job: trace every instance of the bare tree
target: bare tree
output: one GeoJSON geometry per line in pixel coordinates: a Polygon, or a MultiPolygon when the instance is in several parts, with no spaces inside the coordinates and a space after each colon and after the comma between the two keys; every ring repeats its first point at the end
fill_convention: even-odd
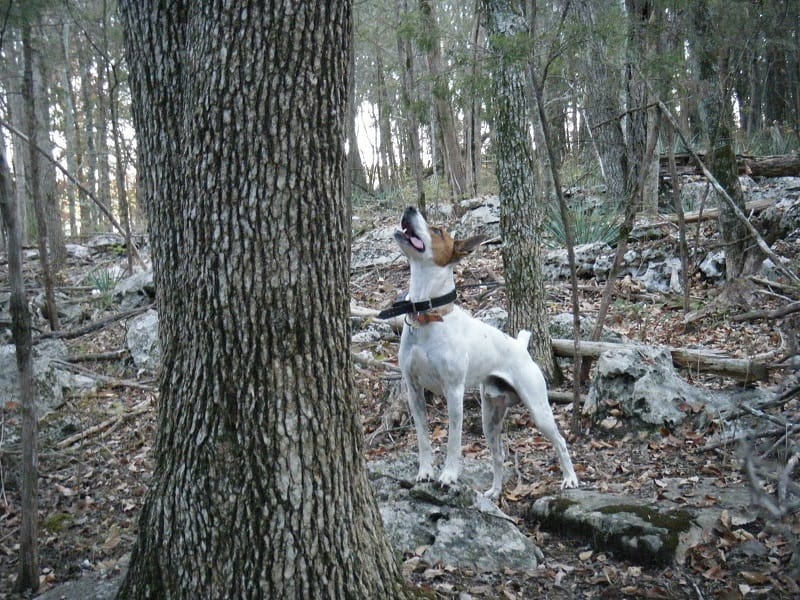
{"type": "Polygon", "coordinates": [[[33,375],[31,320],[22,273],[22,239],[9,170],[5,158],[5,147],[0,143],[0,209],[8,241],[8,275],[10,291],[10,312],[12,319],[12,334],[16,350],[16,359],[19,378],[20,402],[22,417],[21,440],[22,446],[21,479],[21,499],[22,517],[20,531],[20,549],[19,572],[15,587],[21,592],[35,592],[39,586],[38,544],[37,538],[38,524],[37,421],[35,407],[35,387],[33,375]]]}
{"type": "Polygon", "coordinates": [[[541,242],[543,226],[543,208],[536,198],[533,150],[529,134],[528,105],[526,91],[527,54],[517,46],[529,40],[527,22],[514,5],[513,0],[483,0],[490,49],[493,54],[493,136],[501,209],[501,232],[503,239],[503,261],[506,274],[506,288],[509,311],[509,330],[515,332],[522,328],[532,330],[531,353],[545,374],[550,378],[554,375],[555,366],[547,323],[546,296],[541,266],[541,242]]]}

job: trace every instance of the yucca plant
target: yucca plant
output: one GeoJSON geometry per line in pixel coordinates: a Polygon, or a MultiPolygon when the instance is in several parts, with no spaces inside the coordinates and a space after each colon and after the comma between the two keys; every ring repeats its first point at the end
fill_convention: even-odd
{"type": "Polygon", "coordinates": [[[112,271],[108,269],[98,269],[90,273],[86,276],[85,283],[98,292],[97,298],[99,303],[106,309],[112,304],[114,290],[117,284],[123,277],[123,273],[112,271]]]}
{"type": "MultiPolygon", "coordinates": [[[[606,210],[589,205],[585,202],[573,203],[570,209],[575,245],[597,242],[612,244],[616,241],[619,232],[620,222],[619,218],[610,214],[606,210]]],[[[551,203],[545,224],[546,235],[546,244],[552,247],[564,247],[566,243],[566,237],[564,231],[564,226],[556,203],[551,203]]]]}

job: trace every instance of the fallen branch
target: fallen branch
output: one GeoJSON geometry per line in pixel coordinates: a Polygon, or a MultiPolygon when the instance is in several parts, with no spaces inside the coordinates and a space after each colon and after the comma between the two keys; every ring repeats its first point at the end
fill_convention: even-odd
{"type": "Polygon", "coordinates": [[[158,389],[153,385],[147,384],[136,381],[122,379],[101,375],[79,366],[62,360],[52,360],[51,362],[61,368],[72,371],[108,385],[113,388],[116,387],[128,387],[152,392],[158,389]]]}
{"type": "Polygon", "coordinates": [[[36,338],[35,343],[43,339],[73,339],[101,329],[117,321],[127,319],[143,313],[155,306],[152,303],[145,306],[112,315],[103,319],[98,320],[81,327],[75,328],[67,331],[47,332],[40,335],[36,338]]]}
{"type": "MultiPolygon", "coordinates": [[[[720,212],[720,208],[710,208],[700,211],[692,211],[684,214],[684,222],[688,224],[700,222],[719,218],[720,212]]],[[[775,204],[777,199],[764,199],[747,202],[745,207],[748,212],[759,212],[775,204]]],[[[676,223],[678,219],[677,215],[662,215],[662,217],[671,222],[676,223]]]]}
{"type": "Polygon", "coordinates": [[[125,349],[119,349],[114,351],[94,353],[87,353],[79,355],[71,356],[65,359],[68,363],[93,362],[97,362],[109,360],[117,360],[126,356],[129,354],[129,350],[125,349]]]}
{"type": "Polygon", "coordinates": [[[794,302],[772,310],[759,310],[751,311],[736,315],[731,315],[731,320],[736,321],[751,321],[761,319],[774,319],[781,318],[796,312],[800,312],[800,301],[794,302]]]}
{"type": "Polygon", "coordinates": [[[126,420],[149,411],[151,402],[147,399],[132,407],[128,412],[115,416],[85,430],[68,437],[58,442],[57,445],[60,448],[66,448],[74,444],[97,434],[103,437],[112,431],[126,420]]]}
{"type": "MultiPolygon", "coordinates": [[[[729,377],[749,382],[762,380],[766,380],[769,376],[770,368],[766,365],[747,359],[740,359],[724,357],[701,350],[678,348],[668,348],[676,365],[696,371],[729,377]]],[[[595,358],[604,352],[612,350],[637,348],[637,344],[622,344],[607,342],[601,342],[581,341],[581,355],[595,358]]],[[[555,356],[574,357],[574,342],[570,339],[553,339],[552,344],[555,356]]]]}
{"type": "Polygon", "coordinates": [[[393,372],[400,372],[400,368],[394,364],[375,360],[355,353],[350,353],[353,361],[363,366],[374,368],[378,368],[393,372]]]}

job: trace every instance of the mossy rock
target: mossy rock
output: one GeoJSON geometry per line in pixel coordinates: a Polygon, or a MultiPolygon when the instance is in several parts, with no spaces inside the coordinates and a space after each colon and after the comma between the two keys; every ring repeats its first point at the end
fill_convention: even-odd
{"type": "Polygon", "coordinates": [[[554,531],[562,535],[576,535],[588,541],[598,550],[610,551],[644,565],[665,565],[673,562],[681,539],[694,527],[694,515],[686,509],[664,509],[654,505],[633,502],[628,498],[607,495],[577,489],[561,496],[540,498],[530,508],[528,518],[540,522],[543,528],[554,531]]]}

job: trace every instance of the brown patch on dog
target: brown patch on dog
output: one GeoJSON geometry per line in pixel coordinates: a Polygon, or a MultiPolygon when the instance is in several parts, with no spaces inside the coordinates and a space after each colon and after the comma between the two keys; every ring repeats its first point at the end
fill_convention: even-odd
{"type": "Polygon", "coordinates": [[[485,236],[479,235],[463,240],[453,239],[447,231],[438,227],[429,227],[428,229],[431,240],[431,249],[434,261],[437,265],[442,266],[456,262],[463,257],[470,253],[482,243],[486,239],[485,236]]]}
{"type": "Polygon", "coordinates": [[[452,262],[454,246],[454,240],[447,231],[438,227],[427,227],[431,240],[430,246],[434,261],[438,266],[444,266],[452,262]]]}

